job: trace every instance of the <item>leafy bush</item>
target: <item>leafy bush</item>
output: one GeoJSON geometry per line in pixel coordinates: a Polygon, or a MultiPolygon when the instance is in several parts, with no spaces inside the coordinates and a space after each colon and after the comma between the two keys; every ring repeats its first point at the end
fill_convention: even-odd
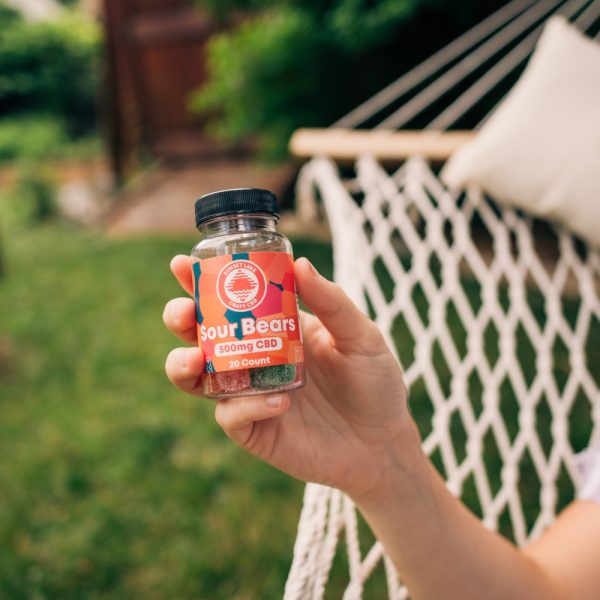
{"type": "Polygon", "coordinates": [[[272,0],[228,0],[224,3],[217,0],[203,0],[201,4],[222,14],[235,9],[244,10],[248,18],[232,30],[216,37],[209,46],[209,82],[190,98],[190,109],[212,117],[212,130],[218,137],[235,140],[248,136],[256,137],[267,156],[280,157],[285,154],[289,134],[298,126],[327,126],[470,25],[502,4],[502,0],[487,0],[477,3],[457,3],[450,0],[272,0]]]}
{"type": "Polygon", "coordinates": [[[65,126],[61,120],[50,116],[23,116],[25,117],[7,118],[0,121],[0,163],[20,159],[28,161],[50,157],[60,146],[67,142],[67,134],[65,126]]]}
{"type": "Polygon", "coordinates": [[[0,195],[0,219],[3,225],[20,227],[34,225],[48,220],[57,215],[55,196],[56,187],[50,173],[37,165],[20,166],[16,184],[0,195]]]}
{"type": "Polygon", "coordinates": [[[30,23],[24,20],[9,9],[0,7],[0,19],[2,23],[0,30],[0,116],[34,112],[54,115],[61,118],[69,127],[69,134],[79,134],[90,129],[94,125],[96,109],[96,93],[99,70],[99,30],[95,23],[75,12],[67,11],[56,21],[30,23]]]}
{"type": "Polygon", "coordinates": [[[21,19],[20,15],[17,10],[13,8],[3,4],[0,1],[0,22],[5,27],[21,19]]]}
{"type": "Polygon", "coordinates": [[[62,118],[50,115],[34,115],[21,115],[0,119],[0,164],[8,162],[20,162],[27,163],[50,159],[65,159],[74,158],[79,159],[97,156],[101,149],[101,139],[96,135],[92,134],[80,136],[75,139],[69,136],[67,126],[62,118]]]}

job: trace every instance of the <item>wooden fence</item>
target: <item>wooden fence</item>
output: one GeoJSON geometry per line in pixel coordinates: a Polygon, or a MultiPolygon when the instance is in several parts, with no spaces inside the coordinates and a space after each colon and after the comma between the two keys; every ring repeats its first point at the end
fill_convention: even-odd
{"type": "Polygon", "coordinates": [[[216,23],[189,0],[104,0],[103,15],[106,41],[107,63],[105,102],[111,160],[118,181],[138,165],[144,155],[177,159],[210,155],[219,152],[219,146],[204,134],[202,120],[189,114],[187,106],[190,93],[206,80],[206,43],[218,29],[216,23]]]}

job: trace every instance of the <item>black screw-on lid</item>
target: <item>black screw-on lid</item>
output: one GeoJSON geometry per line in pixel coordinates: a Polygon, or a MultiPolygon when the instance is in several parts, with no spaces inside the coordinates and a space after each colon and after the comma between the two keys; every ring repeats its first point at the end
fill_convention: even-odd
{"type": "Polygon", "coordinates": [[[233,214],[264,213],[268,213],[278,217],[279,215],[277,196],[268,190],[253,188],[239,188],[213,192],[200,197],[195,203],[195,215],[197,227],[202,223],[211,218],[233,214]]]}

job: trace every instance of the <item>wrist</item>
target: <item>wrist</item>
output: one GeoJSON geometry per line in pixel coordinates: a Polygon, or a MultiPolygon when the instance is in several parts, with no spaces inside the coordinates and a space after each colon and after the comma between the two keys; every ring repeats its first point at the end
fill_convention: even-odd
{"type": "Polygon", "coordinates": [[[429,484],[431,469],[428,458],[423,454],[419,432],[412,419],[408,418],[401,431],[392,436],[376,457],[378,476],[374,485],[362,493],[347,493],[360,510],[370,512],[385,507],[391,503],[397,503],[402,500],[420,496],[429,484]]]}

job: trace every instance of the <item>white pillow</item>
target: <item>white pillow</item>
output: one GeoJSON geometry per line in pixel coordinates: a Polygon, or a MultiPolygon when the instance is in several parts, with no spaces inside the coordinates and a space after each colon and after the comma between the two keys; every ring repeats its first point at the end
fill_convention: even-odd
{"type": "Polygon", "coordinates": [[[442,172],[442,179],[450,188],[458,188],[475,183],[498,201],[517,206],[543,218],[560,221],[592,244],[600,245],[600,45],[582,34],[561,17],[553,17],[547,23],[534,53],[520,79],[474,139],[457,150],[447,162],[442,172]]]}

